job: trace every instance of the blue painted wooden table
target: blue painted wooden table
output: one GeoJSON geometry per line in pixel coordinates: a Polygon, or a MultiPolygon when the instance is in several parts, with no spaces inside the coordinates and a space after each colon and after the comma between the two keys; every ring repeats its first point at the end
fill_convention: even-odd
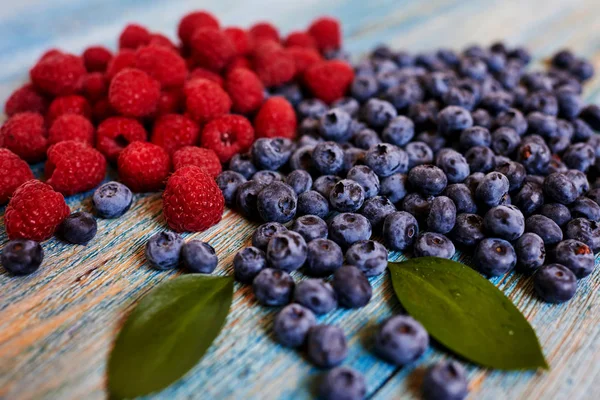
{"type": "MultiPolygon", "coordinates": [[[[273,20],[284,32],[305,27],[316,15],[333,14],[343,21],[347,47],[355,56],[381,42],[411,50],[424,50],[442,46],[457,48],[473,43],[488,44],[497,39],[528,46],[539,62],[560,47],[570,47],[583,56],[590,57],[600,71],[600,2],[594,0],[507,1],[443,0],[304,1],[100,0],[23,0],[11,2],[3,0],[0,15],[0,103],[26,79],[28,69],[42,52],[52,46],[79,53],[88,45],[98,43],[114,47],[118,33],[127,22],[136,21],[172,36],[178,19],[191,9],[206,8],[215,13],[225,24],[246,26],[259,19],[273,20]]],[[[99,220],[99,235],[86,247],[65,245],[53,239],[43,244],[47,255],[44,267],[31,277],[13,278],[0,271],[0,399],[87,399],[106,398],[105,375],[107,355],[120,325],[137,300],[157,284],[173,277],[175,273],[152,271],[144,262],[143,247],[150,235],[165,228],[158,194],[139,195],[127,217],[115,221],[99,220]]],[[[600,275],[598,268],[593,275],[581,281],[577,295],[569,304],[554,306],[541,303],[532,294],[531,280],[514,274],[493,281],[511,298],[535,328],[552,369],[546,372],[496,372],[469,366],[472,398],[497,399],[597,399],[600,392],[600,275]]],[[[296,352],[275,345],[271,332],[274,311],[256,305],[248,287],[236,286],[233,306],[223,331],[200,364],[176,384],[154,397],[158,398],[239,399],[300,399],[313,397],[315,380],[320,373],[296,352]]],[[[415,367],[396,368],[378,360],[371,352],[373,334],[377,324],[401,308],[392,293],[388,274],[373,279],[374,299],[365,309],[350,311],[339,310],[319,319],[323,322],[340,324],[349,339],[350,352],[345,364],[361,370],[367,378],[369,398],[416,398],[423,367],[448,354],[432,348],[415,367]]],[[[220,224],[195,237],[211,242],[220,255],[219,274],[230,274],[233,254],[248,242],[254,226],[228,210],[220,224]]],[[[90,209],[89,193],[68,199],[71,210],[90,209]]],[[[585,88],[588,101],[600,101],[600,81],[597,77],[585,88]]],[[[5,231],[0,225],[0,245],[6,241],[5,231]]]]}

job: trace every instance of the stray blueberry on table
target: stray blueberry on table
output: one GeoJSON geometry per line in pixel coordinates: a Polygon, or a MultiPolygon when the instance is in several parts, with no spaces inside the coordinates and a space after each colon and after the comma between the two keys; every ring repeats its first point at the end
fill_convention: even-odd
{"type": "Polygon", "coordinates": [[[329,276],[342,266],[344,259],[342,251],[338,244],[328,239],[316,239],[307,244],[307,258],[304,272],[310,276],[329,276]]]}
{"type": "Polygon", "coordinates": [[[386,248],[380,243],[370,240],[362,240],[354,243],[346,252],[346,262],[351,265],[355,266],[361,270],[367,277],[376,276],[384,272],[387,266],[387,259],[388,253],[386,248]]]}
{"type": "Polygon", "coordinates": [[[302,235],[293,231],[284,231],[274,235],[269,242],[266,253],[268,262],[270,267],[288,272],[294,271],[302,266],[306,260],[307,256],[307,245],[302,235]]]}
{"type": "Polygon", "coordinates": [[[238,281],[244,283],[252,283],[257,274],[262,270],[267,267],[267,262],[265,253],[260,249],[256,247],[248,247],[239,251],[235,256],[233,262],[234,277],[238,281]]]}
{"type": "Polygon", "coordinates": [[[319,396],[324,400],[363,400],[366,395],[366,384],[364,376],[359,372],[353,369],[346,367],[336,367],[328,372],[324,377],[319,387],[319,396]]]}
{"type": "Polygon", "coordinates": [[[40,266],[44,257],[44,252],[42,246],[37,242],[31,240],[19,239],[9,241],[5,244],[0,254],[0,264],[10,273],[14,275],[27,275],[36,271],[40,266]]]}
{"type": "Polygon", "coordinates": [[[483,224],[485,232],[492,237],[496,237],[511,241],[518,239],[525,232],[525,220],[523,215],[517,207],[512,205],[500,205],[502,206],[493,207],[485,214],[483,224]]]}
{"type": "Polygon", "coordinates": [[[455,253],[455,247],[452,241],[442,234],[433,232],[424,232],[418,236],[414,244],[413,252],[415,257],[437,257],[450,259],[455,253]]]}
{"type": "Polygon", "coordinates": [[[97,232],[97,223],[92,214],[85,212],[75,212],[68,216],[59,226],[57,230],[57,235],[62,239],[70,243],[84,245],[94,238],[97,232]]]}
{"type": "Polygon", "coordinates": [[[316,325],[309,330],[307,341],[307,352],[309,360],[318,367],[325,368],[329,368],[334,367],[342,363],[347,356],[348,350],[345,336],[342,329],[336,326],[330,325],[316,325]]]}
{"type": "Polygon", "coordinates": [[[520,271],[526,273],[532,273],[544,264],[546,257],[546,251],[544,242],[541,237],[534,233],[529,232],[522,235],[515,243],[514,247],[517,258],[517,266],[520,271]]]}
{"type": "Polygon", "coordinates": [[[151,266],[160,270],[165,270],[175,268],[179,264],[181,252],[184,242],[180,235],[172,232],[160,232],[151,237],[147,243],[145,251],[146,257],[151,266]]]}
{"type": "Polygon", "coordinates": [[[563,234],[561,228],[551,219],[542,215],[534,215],[527,218],[525,222],[525,228],[527,232],[532,232],[540,236],[546,245],[551,246],[563,240],[563,234]]]}
{"type": "Polygon", "coordinates": [[[468,393],[468,384],[465,370],[461,365],[454,361],[442,361],[431,367],[425,373],[421,387],[424,400],[461,400],[467,397],[468,393]]]}
{"type": "Polygon", "coordinates": [[[315,239],[323,238],[326,239],[328,235],[328,227],[324,220],[317,216],[313,215],[306,215],[298,218],[294,221],[290,229],[298,233],[305,239],[306,243],[308,243],[315,239]]]}
{"type": "Polygon", "coordinates": [[[276,234],[287,230],[287,228],[281,224],[277,222],[267,222],[267,223],[260,225],[252,235],[252,245],[257,248],[262,250],[266,250],[268,244],[271,238],[276,234]]]}
{"type": "Polygon", "coordinates": [[[416,361],[427,349],[429,345],[429,337],[426,331],[421,324],[410,316],[398,315],[390,318],[382,324],[375,337],[375,350],[378,355],[387,361],[395,365],[401,366],[416,361]]]}
{"type": "Polygon", "coordinates": [[[181,251],[181,258],[184,266],[189,272],[208,274],[212,273],[215,269],[218,263],[218,258],[214,249],[210,244],[197,240],[191,240],[184,244],[181,251]]]}
{"type": "Polygon", "coordinates": [[[284,346],[293,348],[302,346],[305,342],[310,328],[316,325],[316,318],[311,310],[306,308],[299,304],[289,304],[280,310],[275,317],[273,328],[274,335],[277,342],[284,346]]]}
{"type": "Polygon", "coordinates": [[[574,295],[577,289],[577,279],[574,273],[566,267],[560,264],[549,264],[539,269],[534,276],[534,288],[539,297],[546,302],[553,303],[561,303],[570,300],[574,295]]]}
{"type": "Polygon", "coordinates": [[[318,192],[313,190],[308,191],[303,193],[298,196],[297,209],[297,215],[313,215],[317,216],[321,218],[326,218],[329,213],[329,202],[323,195],[318,192]]]}
{"type": "Polygon", "coordinates": [[[264,221],[284,223],[292,220],[296,214],[297,200],[297,196],[294,190],[288,185],[282,182],[273,182],[264,188],[257,196],[257,209],[260,216],[264,221]]]}
{"type": "Polygon", "coordinates": [[[495,238],[486,238],[480,241],[475,251],[474,258],[478,271],[487,276],[492,277],[506,274],[515,267],[517,260],[516,252],[511,244],[506,240],[495,238]]]}
{"type": "Polygon", "coordinates": [[[252,282],[254,295],[259,303],[266,306],[282,306],[291,302],[293,292],[295,284],[292,278],[287,272],[270,268],[264,268],[256,275],[252,282]]]}
{"type": "Polygon", "coordinates": [[[216,179],[216,182],[224,197],[225,203],[229,208],[235,206],[238,187],[242,184],[246,182],[246,178],[237,172],[226,170],[219,174],[216,179]]]}
{"type": "Polygon", "coordinates": [[[118,218],[128,211],[132,203],[132,194],[131,190],[121,183],[112,181],[104,184],[97,188],[94,193],[92,198],[92,202],[99,217],[104,218],[118,218]]]}
{"type": "Polygon", "coordinates": [[[332,218],[329,224],[329,238],[335,242],[343,248],[347,248],[357,241],[370,239],[372,232],[372,228],[370,222],[362,215],[354,213],[341,213],[332,218]]]}
{"type": "Polygon", "coordinates": [[[590,248],[586,244],[576,240],[568,239],[558,243],[553,252],[553,258],[555,262],[565,266],[573,272],[578,279],[583,278],[591,274],[595,266],[595,259],[594,254],[590,248]]]}
{"type": "Polygon", "coordinates": [[[470,213],[462,213],[457,215],[455,224],[453,229],[449,235],[454,242],[458,245],[466,247],[470,247],[475,245],[480,241],[485,238],[484,229],[484,221],[482,217],[476,214],[470,213]]]}
{"type": "Polygon", "coordinates": [[[343,179],[335,184],[331,190],[329,196],[330,203],[334,210],[342,212],[353,212],[359,210],[363,205],[365,198],[365,192],[362,186],[358,183],[349,179],[343,179]]]}
{"type": "Polygon", "coordinates": [[[331,284],[337,295],[339,305],[346,308],[357,308],[364,307],[370,300],[372,296],[372,288],[368,280],[362,271],[356,267],[351,265],[347,265],[335,270],[331,284]]]}
{"type": "Polygon", "coordinates": [[[320,279],[307,279],[299,282],[295,287],[293,301],[309,309],[316,314],[319,315],[325,314],[333,310],[337,307],[337,296],[332,287],[331,284],[320,279]]]}

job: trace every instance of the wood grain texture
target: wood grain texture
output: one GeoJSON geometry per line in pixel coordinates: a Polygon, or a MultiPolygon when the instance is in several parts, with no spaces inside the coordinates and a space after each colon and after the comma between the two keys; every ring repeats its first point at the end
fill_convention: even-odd
{"type": "MultiPolygon", "coordinates": [[[[542,5],[534,0],[475,1],[445,0],[305,1],[287,2],[272,0],[235,1],[101,0],[22,0],[13,4],[3,2],[0,17],[0,99],[2,105],[12,90],[25,81],[28,69],[45,49],[56,46],[78,53],[93,42],[113,46],[125,22],[135,21],[172,36],[179,17],[191,9],[204,8],[211,10],[227,25],[247,25],[261,19],[274,21],[284,32],[305,27],[312,18],[323,13],[337,16],[343,21],[347,47],[355,56],[384,41],[398,48],[423,51],[442,46],[460,48],[471,43],[487,44],[497,39],[530,47],[538,61],[564,46],[592,59],[600,71],[600,4],[597,0],[547,1],[542,5]]],[[[107,355],[120,325],[137,300],[157,284],[178,273],[153,271],[144,262],[143,247],[150,235],[165,228],[159,194],[137,195],[132,209],[120,220],[99,220],[99,234],[87,247],[66,245],[54,239],[43,244],[47,255],[43,268],[31,277],[13,278],[0,271],[0,399],[106,399],[105,370],[107,355]]],[[[598,268],[593,275],[581,281],[577,296],[568,304],[556,306],[541,303],[532,294],[531,280],[514,274],[493,280],[516,304],[537,331],[552,370],[548,372],[511,373],[487,371],[469,365],[472,399],[592,399],[600,392],[600,273],[598,268]]],[[[179,382],[152,398],[243,399],[301,399],[313,397],[319,370],[311,366],[300,353],[275,345],[271,331],[274,310],[257,306],[248,287],[236,285],[234,303],[227,324],[201,363],[179,382]]],[[[338,323],[347,335],[350,349],[346,364],[362,371],[367,379],[370,398],[416,398],[424,367],[448,355],[435,346],[414,366],[395,368],[377,359],[371,352],[373,332],[383,319],[400,311],[387,274],[373,279],[374,300],[362,310],[338,310],[318,319],[323,323],[338,323]]],[[[233,254],[248,243],[254,225],[228,210],[220,224],[203,233],[186,236],[210,241],[220,256],[218,274],[230,274],[233,254]]],[[[69,198],[71,210],[90,209],[89,193],[69,198]]],[[[596,78],[585,87],[588,101],[600,101],[600,78],[596,78]]],[[[0,245],[6,241],[5,229],[0,226],[0,245]]]]}

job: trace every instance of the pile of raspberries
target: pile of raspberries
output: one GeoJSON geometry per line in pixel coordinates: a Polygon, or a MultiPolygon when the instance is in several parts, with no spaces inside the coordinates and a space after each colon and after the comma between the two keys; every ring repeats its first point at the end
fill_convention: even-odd
{"type": "MultiPolygon", "coordinates": [[[[184,16],[178,27],[179,44],[138,24],[127,25],[119,37],[117,53],[99,45],[89,47],[80,56],[55,49],[47,50],[30,70],[30,82],[15,91],[6,102],[5,111],[8,118],[0,129],[0,205],[6,204],[19,186],[35,177],[28,164],[45,161],[45,190],[68,196],[94,189],[105,179],[107,164],[118,168],[119,179],[134,192],[153,192],[168,188],[165,198],[165,217],[173,230],[204,230],[221,219],[224,200],[213,179],[234,155],[248,151],[256,138],[267,137],[295,138],[297,123],[294,104],[302,90],[330,104],[346,93],[355,75],[349,63],[335,59],[341,46],[340,22],[328,17],[317,18],[305,31],[292,32],[284,38],[272,24],[261,22],[247,29],[222,26],[215,16],[205,11],[197,11],[184,16]],[[183,181],[187,188],[174,188],[176,181],[166,185],[172,173],[188,166],[195,166],[203,172],[183,181]],[[197,185],[216,195],[183,199],[197,185]]],[[[47,239],[65,216],[58,218],[41,203],[35,203],[18,212],[23,221],[5,221],[9,238],[47,239]],[[30,232],[34,227],[45,233],[32,236],[30,232]]],[[[6,219],[15,214],[7,211],[22,204],[16,202],[7,208],[6,219]]]]}

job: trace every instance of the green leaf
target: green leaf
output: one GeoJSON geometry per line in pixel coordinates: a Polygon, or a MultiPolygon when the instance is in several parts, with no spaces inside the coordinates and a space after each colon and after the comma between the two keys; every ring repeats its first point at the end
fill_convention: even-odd
{"type": "Polygon", "coordinates": [[[504,294],[489,281],[464,264],[445,259],[433,257],[425,257],[412,259],[401,263],[389,263],[394,290],[400,302],[409,314],[422,323],[431,336],[450,350],[466,359],[482,366],[505,370],[523,370],[541,368],[548,368],[537,337],[533,329],[522,314],[504,294]]]}
{"type": "Polygon", "coordinates": [[[229,277],[199,275],[193,274],[180,276],[157,287],[141,300],[128,318],[118,336],[114,347],[110,355],[108,366],[108,386],[112,395],[119,398],[128,398],[148,394],[165,388],[177,380],[198,363],[223,327],[232,301],[233,289],[233,279],[229,277]]]}

